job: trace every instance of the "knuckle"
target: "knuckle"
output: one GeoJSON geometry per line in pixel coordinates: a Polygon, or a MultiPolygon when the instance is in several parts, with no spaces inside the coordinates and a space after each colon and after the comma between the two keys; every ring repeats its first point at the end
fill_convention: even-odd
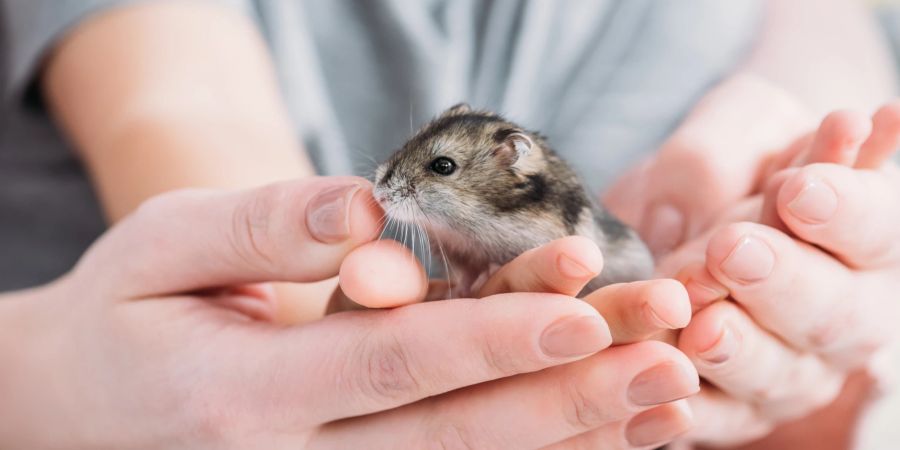
{"type": "Polygon", "coordinates": [[[480,448],[484,448],[484,445],[477,445],[474,441],[473,434],[463,425],[450,421],[442,421],[426,434],[424,447],[433,450],[472,450],[480,448]]]}
{"type": "Polygon", "coordinates": [[[397,401],[405,399],[421,391],[421,386],[411,367],[410,356],[405,344],[394,336],[389,335],[385,337],[371,340],[362,346],[363,356],[358,360],[363,361],[363,376],[359,378],[359,390],[363,397],[378,404],[382,403],[386,400],[397,401]]]}
{"type": "Polygon", "coordinates": [[[272,250],[273,246],[269,231],[272,219],[273,204],[277,201],[278,191],[276,187],[269,186],[244,199],[234,208],[231,218],[230,246],[232,251],[244,263],[254,266],[271,266],[275,264],[272,250]]]}
{"type": "Polygon", "coordinates": [[[217,448],[228,448],[227,443],[232,441],[240,427],[240,422],[234,409],[222,404],[222,402],[213,400],[208,396],[199,395],[184,403],[182,408],[184,416],[183,421],[187,429],[204,441],[215,444],[217,448]]]}
{"type": "Polygon", "coordinates": [[[512,351],[497,340],[497,336],[491,333],[485,335],[481,347],[482,360],[490,375],[507,375],[525,372],[531,364],[532,359],[512,351]]]}
{"type": "Polygon", "coordinates": [[[182,209],[191,207],[201,198],[208,195],[209,191],[205,189],[191,188],[187,188],[166,192],[149,198],[140,203],[132,215],[142,220],[154,220],[167,219],[175,212],[182,209]]]}
{"type": "Polygon", "coordinates": [[[566,421],[574,430],[586,430],[595,428],[603,423],[608,419],[596,398],[592,398],[582,390],[575,384],[572,384],[565,388],[567,401],[565,403],[563,414],[566,421]]]}

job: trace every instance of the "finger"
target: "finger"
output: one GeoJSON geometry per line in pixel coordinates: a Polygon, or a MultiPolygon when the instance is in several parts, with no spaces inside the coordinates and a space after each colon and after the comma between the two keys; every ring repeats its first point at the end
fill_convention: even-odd
{"type": "Polygon", "coordinates": [[[687,399],[694,416],[694,426],[686,436],[686,440],[697,443],[717,447],[733,446],[753,441],[768,434],[773,427],[769,420],[761,416],[754,404],[730,396],[708,384],[702,384],[700,394],[687,399]]]}
{"type": "Polygon", "coordinates": [[[107,288],[127,297],[142,297],[264,281],[317,281],[336,275],[341,261],[349,251],[374,237],[382,213],[372,199],[369,182],[353,177],[321,177],[292,182],[284,182],[257,189],[227,192],[207,190],[178,191],[151,199],[102,238],[89,252],[76,270],[98,271],[108,283],[107,288]]]}
{"type": "Polygon", "coordinates": [[[647,183],[644,182],[653,163],[653,158],[645,158],[622,175],[602,194],[602,204],[624,223],[634,227],[641,223],[641,217],[644,212],[641,205],[636,204],[634,198],[643,198],[643,193],[647,183]]]}
{"type": "Polygon", "coordinates": [[[900,261],[900,180],[896,172],[868,171],[832,165],[817,164],[803,168],[788,178],[778,193],[777,207],[780,218],[794,234],[829,251],[852,267],[861,269],[878,268],[900,261]]]}
{"type": "Polygon", "coordinates": [[[773,174],[765,184],[762,190],[763,202],[762,211],[759,219],[759,223],[789,234],[791,232],[779,216],[777,202],[778,194],[786,181],[800,170],[799,168],[790,168],[773,174]]]}
{"type": "Polygon", "coordinates": [[[237,355],[225,344],[212,350],[223,353],[212,359],[220,362],[215,369],[217,386],[226,391],[221,398],[241,397],[249,414],[258,415],[262,421],[289,421],[292,428],[299,423],[318,424],[341,418],[381,411],[465,386],[520,373],[529,372],[583,358],[609,345],[611,341],[607,325],[591,306],[571,298],[546,294],[505,294],[484,299],[421,303],[391,310],[340,313],[301,327],[260,334],[257,328],[233,331],[234,348],[256,348],[255,352],[237,355]]]}
{"type": "Polygon", "coordinates": [[[312,448],[423,448],[539,448],[626,418],[657,405],[677,400],[695,393],[698,388],[698,379],[693,368],[682,354],[670,346],[657,342],[648,341],[606,350],[582,361],[527,375],[508,378],[472,387],[382,414],[344,421],[327,426],[312,444],[312,448]],[[388,428],[393,433],[383,433],[388,428]]]}
{"type": "Polygon", "coordinates": [[[821,123],[815,135],[809,153],[801,156],[801,160],[793,165],[800,166],[812,163],[832,163],[852,167],[856,160],[861,146],[872,131],[872,121],[863,114],[854,111],[840,110],[828,114],[821,123]]]}
{"type": "Polygon", "coordinates": [[[269,283],[258,283],[219,290],[219,292],[212,292],[205,296],[212,305],[236,311],[255,320],[270,322],[276,322],[278,303],[274,287],[269,283]]]}
{"type": "Polygon", "coordinates": [[[870,288],[866,280],[836,260],[804,242],[796,241],[776,230],[754,223],[738,223],[727,226],[712,236],[707,249],[707,268],[716,279],[728,288],[733,298],[744,307],[759,325],[777,335],[794,347],[814,352],[834,363],[847,363],[846,358],[852,357],[851,363],[864,362],[874,345],[889,337],[887,320],[878,320],[878,314],[873,315],[868,302],[876,296],[867,294],[870,288]]]}
{"type": "Polygon", "coordinates": [[[727,298],[729,294],[728,288],[718,282],[707,270],[705,262],[696,262],[688,264],[684,269],[682,269],[676,277],[684,286],[691,305],[691,312],[694,313],[717,301],[723,300],[727,298]]]}
{"type": "Polygon", "coordinates": [[[654,335],[663,330],[678,329],[687,325],[691,318],[690,302],[684,287],[675,280],[662,279],[610,285],[589,294],[584,300],[598,310],[608,323],[615,345],[639,341],[654,335]]]}
{"type": "Polygon", "coordinates": [[[599,248],[591,239],[580,236],[570,236],[556,240],[537,248],[525,252],[498,270],[484,285],[479,291],[478,298],[500,293],[515,292],[538,292],[557,293],[570,296],[576,296],[590,280],[600,274],[603,266],[603,260],[599,248]]]}
{"type": "Polygon", "coordinates": [[[370,308],[379,308],[394,307],[421,301],[426,295],[428,288],[427,276],[423,267],[409,250],[397,241],[389,240],[382,240],[362,245],[347,256],[340,267],[340,287],[349,299],[360,305],[370,308]]]}
{"type": "Polygon", "coordinates": [[[773,154],[765,164],[765,168],[761,173],[760,180],[769,180],[773,174],[791,167],[801,161],[803,156],[808,153],[816,136],[816,132],[808,132],[796,139],[787,147],[783,151],[773,154]]]}
{"type": "Polygon", "coordinates": [[[756,404],[765,417],[784,419],[797,417],[831,401],[840,390],[841,378],[815,356],[798,352],[786,346],[776,338],[760,328],[732,302],[718,302],[699,312],[680,336],[679,347],[693,362],[701,376],[733,397],[756,404]]]}
{"type": "Polygon", "coordinates": [[[875,169],[880,167],[893,156],[900,145],[900,101],[895,101],[880,108],[873,116],[873,131],[861,148],[855,167],[862,169],[875,169]]]}
{"type": "Polygon", "coordinates": [[[803,107],[779,90],[754,77],[734,77],[708,94],[662,148],[647,175],[653,181],[639,201],[645,210],[638,230],[656,256],[664,254],[685,240],[699,234],[728,206],[754,192],[769,156],[763,149],[786,148],[799,132],[809,129],[809,120],[803,107]],[[741,108],[734,108],[735,103],[741,104],[741,108]]]}
{"type": "Polygon", "coordinates": [[[643,412],[630,419],[611,423],[550,446],[545,448],[549,450],[580,449],[605,450],[624,450],[650,448],[658,448],[689,431],[694,424],[692,412],[686,400],[679,400],[674,402],[662,405],[643,412]]]}

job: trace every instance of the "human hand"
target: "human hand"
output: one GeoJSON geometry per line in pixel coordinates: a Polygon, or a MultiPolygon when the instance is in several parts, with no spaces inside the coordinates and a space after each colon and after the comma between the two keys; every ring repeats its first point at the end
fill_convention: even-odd
{"type": "MultiPolygon", "coordinates": [[[[879,110],[871,121],[859,114],[844,111],[829,115],[803,148],[794,148],[781,160],[815,164],[774,173],[764,189],[763,224],[747,222],[731,223],[673,254],[670,259],[683,259],[691,252],[705,249],[705,263],[688,265],[681,273],[696,309],[701,309],[681,335],[679,346],[695,363],[701,373],[712,385],[690,400],[699,420],[691,438],[697,442],[721,445],[742,443],[757,438],[789,420],[803,417],[833,401],[849,374],[869,363],[874,353],[896,338],[895,324],[900,315],[897,303],[885,302],[900,285],[900,257],[896,257],[897,226],[900,219],[900,177],[895,166],[883,164],[900,143],[900,107],[894,103],[879,110]],[[730,295],[734,302],[716,301],[730,295]]],[[[675,267],[669,260],[663,266],[675,267]]]]}
{"type": "Polygon", "coordinates": [[[794,96],[758,77],[750,75],[737,75],[718,85],[700,101],[655,155],[622,176],[604,195],[604,203],[618,217],[636,229],[657,257],[664,255],[708,229],[723,212],[742,199],[759,191],[759,180],[777,154],[813,127],[815,118],[794,96]]]}
{"type": "MultiPolygon", "coordinates": [[[[373,208],[366,182],[356,178],[320,178],[240,192],[185,191],[157,197],[117,225],[94,245],[71,273],[51,285],[0,299],[1,334],[0,349],[6,363],[0,381],[0,443],[11,448],[245,448],[419,447],[429,445],[489,447],[538,447],[572,439],[588,442],[597,438],[612,446],[664,442],[683,429],[683,403],[670,403],[697,391],[697,374],[682,353],[661,343],[647,342],[598,352],[612,341],[605,323],[592,307],[567,297],[547,294],[506,294],[475,300],[424,303],[386,311],[342,313],[299,327],[277,327],[251,317],[265,295],[252,284],[276,280],[306,282],[333,276],[346,255],[373,236],[381,213],[373,208]]],[[[389,288],[377,280],[361,278],[374,292],[389,288]]]]}
{"type": "MultiPolygon", "coordinates": [[[[333,296],[330,312],[357,309],[360,305],[371,308],[387,308],[419,302],[428,299],[445,299],[452,291],[443,280],[424,281],[424,269],[407,249],[395,241],[389,240],[366,244],[347,258],[342,266],[341,289],[333,296]],[[377,278],[391,288],[375,292],[365,289],[364,278],[377,278]],[[391,264],[373,262],[391,260],[391,264]]],[[[601,272],[603,265],[602,253],[594,242],[582,236],[571,236],[556,240],[537,248],[529,250],[494,272],[480,288],[474,297],[482,298],[498,294],[518,292],[551,293],[574,297],[578,295],[588,283],[601,272]]],[[[690,303],[682,285],[674,280],[660,279],[610,285],[587,295],[582,299],[597,309],[608,324],[615,344],[635,342],[649,338],[664,330],[678,329],[686,326],[690,318],[690,303]]]]}

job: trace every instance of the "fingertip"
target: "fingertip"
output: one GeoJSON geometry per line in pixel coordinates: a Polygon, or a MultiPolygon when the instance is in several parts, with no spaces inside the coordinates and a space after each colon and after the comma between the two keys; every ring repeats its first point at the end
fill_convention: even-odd
{"type": "Polygon", "coordinates": [[[371,308],[383,308],[394,307],[421,301],[427,295],[428,281],[424,268],[407,248],[393,240],[382,240],[362,245],[349,254],[342,262],[339,275],[341,288],[350,299],[359,304],[371,308]]]}
{"type": "Polygon", "coordinates": [[[592,279],[601,273],[604,261],[599,248],[593,240],[582,236],[570,236],[558,240],[553,243],[553,251],[558,252],[556,262],[558,272],[565,278],[576,280],[592,279]]]}
{"type": "Polygon", "coordinates": [[[824,134],[832,143],[847,147],[858,146],[868,137],[872,130],[873,125],[871,120],[864,114],[853,110],[838,110],[828,114],[823,120],[820,127],[820,132],[824,134]]]}
{"type": "Polygon", "coordinates": [[[709,307],[698,313],[693,319],[688,327],[684,329],[679,337],[678,348],[682,351],[692,360],[701,364],[705,367],[712,367],[722,365],[731,359],[736,353],[740,340],[740,336],[733,325],[728,320],[733,315],[734,305],[726,302],[720,302],[709,307]]]}
{"type": "Polygon", "coordinates": [[[872,117],[873,130],[868,140],[864,143],[856,162],[856,167],[866,169],[877,169],[895,153],[900,145],[900,100],[896,100],[881,107],[872,117]]]}
{"type": "Polygon", "coordinates": [[[813,149],[806,163],[826,162],[852,166],[856,161],[860,148],[872,132],[873,125],[871,119],[856,111],[844,110],[839,110],[828,114],[823,120],[818,130],[813,149]]]}
{"type": "Polygon", "coordinates": [[[777,229],[786,230],[786,227],[779,215],[778,208],[778,198],[780,190],[784,183],[800,170],[799,168],[790,168],[778,172],[769,177],[763,189],[763,208],[760,217],[760,223],[764,224],[777,229]]]}
{"type": "Polygon", "coordinates": [[[686,400],[682,399],[662,405],[641,413],[629,420],[625,428],[625,437],[629,445],[638,448],[643,448],[649,446],[653,448],[666,444],[689,431],[694,425],[693,413],[686,400]]]}
{"type": "Polygon", "coordinates": [[[748,232],[747,227],[743,224],[733,223],[713,233],[707,245],[706,254],[707,268],[714,273],[714,269],[727,259],[741,239],[748,232]]]}
{"type": "MultiPolygon", "coordinates": [[[[767,279],[774,271],[777,259],[775,250],[770,241],[773,236],[772,229],[758,224],[746,222],[739,222],[727,226],[713,234],[707,246],[707,268],[716,280],[731,289],[741,286],[751,285],[767,279]]],[[[789,240],[778,240],[777,245],[788,245],[789,240]]]]}
{"type": "Polygon", "coordinates": [[[687,230],[687,225],[685,215],[680,209],[672,204],[664,203],[655,205],[645,214],[640,228],[641,234],[645,239],[648,246],[656,257],[667,253],[674,249],[684,240],[687,230]]]}
{"type": "Polygon", "coordinates": [[[777,207],[780,218],[796,233],[800,231],[800,227],[805,227],[826,224],[837,214],[840,204],[839,189],[835,188],[835,183],[841,185],[843,191],[848,191],[848,186],[852,186],[857,172],[851,168],[841,166],[822,164],[815,164],[803,168],[795,173],[784,182],[777,195],[777,207]]]}
{"type": "Polygon", "coordinates": [[[677,329],[684,328],[690,322],[691,314],[691,303],[685,287],[676,280],[668,279],[659,279],[646,284],[643,288],[641,294],[645,299],[647,308],[652,322],[663,329],[677,329]]]}
{"type": "Polygon", "coordinates": [[[729,294],[728,288],[720,283],[708,272],[705,262],[697,262],[687,266],[680,271],[677,278],[682,282],[689,299],[692,311],[695,312],[717,301],[726,299],[729,294]]]}
{"type": "Polygon", "coordinates": [[[694,315],[689,325],[681,331],[678,340],[677,347],[692,359],[693,359],[698,352],[711,348],[718,339],[721,334],[723,317],[722,308],[715,305],[711,305],[694,315]]]}
{"type": "Polygon", "coordinates": [[[900,100],[895,100],[884,105],[877,110],[872,119],[875,127],[886,127],[889,129],[900,130],[900,100]]]}
{"type": "Polygon", "coordinates": [[[349,223],[350,235],[353,242],[367,242],[376,238],[381,230],[380,224],[384,216],[384,212],[373,196],[372,185],[366,179],[360,179],[360,189],[353,197],[350,204],[349,223]]]}

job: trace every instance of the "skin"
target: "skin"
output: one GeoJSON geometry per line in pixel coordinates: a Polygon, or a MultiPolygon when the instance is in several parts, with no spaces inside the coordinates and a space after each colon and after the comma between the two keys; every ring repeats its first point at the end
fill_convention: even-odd
{"type": "Polygon", "coordinates": [[[831,442],[848,444],[864,394],[834,402],[842,390],[865,391],[865,382],[853,375],[866,367],[878,351],[897,338],[894,326],[900,310],[888,300],[896,290],[900,264],[894,250],[900,213],[897,205],[900,182],[896,166],[886,160],[900,144],[900,104],[892,103],[881,108],[871,117],[843,110],[829,114],[815,131],[799,138],[776,159],[789,166],[773,172],[759,195],[728,212],[703,235],[682,246],[665,258],[658,269],[663,273],[675,273],[686,284],[696,316],[680,335],[678,346],[693,360],[709,384],[691,402],[699,421],[688,442],[727,445],[745,443],[773,433],[750,448],[818,448],[816,430],[828,423],[842,423],[831,442]]]}
{"type": "MultiPolygon", "coordinates": [[[[684,332],[681,346],[695,361],[720,338],[725,319],[750,312],[734,322],[745,326],[733,365],[742,367],[741,377],[715,377],[714,389],[705,388],[693,402],[698,426],[681,445],[713,444],[717,447],[755,442],[758,448],[821,448],[820,429],[840,430],[843,434],[829,442],[849,444],[859,405],[835,404],[833,414],[812,414],[836,396],[847,373],[846,364],[831,368],[833,356],[872,352],[873,345],[858,346],[874,330],[884,330],[884,320],[896,321],[892,305],[884,304],[852,316],[860,320],[842,325],[849,341],[837,341],[846,347],[823,353],[800,340],[780,344],[783,335],[797,337],[811,326],[808,317],[827,318],[829,303],[816,295],[818,291],[838,292],[849,282],[862,282],[871,298],[888,298],[893,289],[890,266],[862,273],[831,248],[838,246],[850,255],[874,245],[845,237],[868,235],[877,246],[891,241],[891,232],[864,233],[873,222],[896,228],[896,221],[879,219],[896,206],[836,191],[854,217],[828,219],[852,224],[853,233],[816,235],[819,240],[807,240],[811,227],[823,230],[830,227],[783,219],[790,194],[780,194],[785,180],[825,170],[827,166],[809,166],[796,173],[778,173],[782,168],[817,162],[837,164],[840,178],[884,178],[866,171],[878,166],[897,146],[895,105],[880,108],[870,119],[864,114],[832,110],[849,107],[871,112],[895,93],[893,64],[867,10],[857,2],[834,0],[826,1],[769,2],[761,38],[748,60],[731,76],[707,94],[656,154],[621,179],[604,197],[608,208],[638,229],[656,255],[665,258],[658,272],[685,280],[697,315],[684,332]],[[715,276],[717,267],[746,233],[766,238],[780,264],[758,284],[767,286],[767,280],[793,279],[801,286],[816,286],[816,290],[777,288],[753,290],[743,286],[735,292],[715,276]],[[760,385],[764,380],[792,379],[794,375],[805,381],[796,384],[825,392],[788,395],[775,383],[760,385]],[[756,315],[745,304],[775,306],[790,303],[794,312],[778,318],[774,309],[756,315]],[[743,310],[716,301],[731,295],[743,310]],[[751,352],[738,349],[768,347],[772,352],[751,352]],[[834,38],[833,29],[842,29],[839,43],[834,38]],[[770,440],[757,440],[771,431],[770,440]],[[764,393],[762,399],[747,392],[764,393]],[[701,310],[714,302],[710,312],[701,310]]],[[[880,181],[875,200],[893,194],[892,182],[880,181]]],[[[702,375],[712,370],[697,362],[702,375]]],[[[793,189],[806,181],[793,179],[793,189]]]]}
{"type": "MultiPolygon", "coordinates": [[[[299,142],[278,88],[275,71],[262,39],[255,27],[240,13],[210,2],[163,1],[139,2],[95,14],[70,31],[49,57],[42,78],[43,94],[55,118],[86,165],[110,224],[117,222],[149,198],[171,190],[192,187],[232,189],[257,186],[281,180],[306,178],[315,173],[299,142]]],[[[315,284],[277,284],[276,319],[282,322],[297,322],[320,316],[325,300],[337,282],[333,280],[315,284]]]]}
{"type": "Polygon", "coordinates": [[[758,191],[766,163],[801,135],[807,134],[827,114],[842,107],[871,112],[897,93],[893,58],[868,8],[861,2],[853,0],[800,0],[788,2],[768,0],[759,36],[747,58],[738,65],[733,74],[711,89],[698,103],[653,157],[622,178],[605,196],[606,203],[625,221],[635,225],[657,255],[671,251],[678,245],[706,231],[711,223],[733,204],[758,191]],[[638,197],[630,206],[625,200],[638,197]]]}
{"type": "MultiPolygon", "coordinates": [[[[204,2],[141,2],[97,15],[74,29],[49,58],[42,81],[46,100],[88,167],[113,227],[70,273],[52,284],[0,296],[0,354],[7,363],[0,385],[0,446],[8,448],[248,448],[347,447],[364,435],[387,447],[456,446],[460,439],[479,447],[502,447],[525,440],[536,447],[569,441],[604,441],[618,448],[642,448],[671,440],[691,427],[690,411],[682,398],[697,391],[697,373],[680,351],[658,343],[641,343],[606,351],[612,339],[606,321],[589,305],[551,294],[495,294],[480,301],[463,300],[315,319],[336,284],[310,284],[342,273],[346,289],[374,302],[397,296],[392,280],[371,276],[371,267],[391,267],[398,253],[360,245],[375,236],[380,215],[366,183],[357,179],[311,179],[252,190],[247,188],[283,178],[301,179],[312,174],[277,91],[274,74],[258,34],[242,16],[204,2]],[[316,231],[307,204],[334,185],[357,185],[349,210],[349,228],[341,236],[316,231]],[[654,374],[635,401],[628,387],[638,375],[661,364],[672,373],[654,374]],[[541,337],[551,325],[582,316],[578,321],[544,348],[541,337]],[[499,414],[510,398],[528,398],[544,407],[499,414]],[[517,430],[525,423],[540,423],[527,437],[517,430]],[[304,326],[284,328],[272,323],[307,321],[304,326]],[[215,188],[165,194],[159,193],[186,187],[215,188]],[[271,281],[296,282],[291,293],[271,281]],[[447,368],[447,355],[465,363],[447,368]]],[[[415,287],[399,297],[426,291],[415,287]]]]}
{"type": "MultiPolygon", "coordinates": [[[[341,313],[298,327],[281,327],[255,320],[227,303],[263,294],[254,284],[271,279],[307,282],[354,269],[340,265],[373,236],[382,217],[371,198],[371,186],[363,179],[327,177],[228,192],[195,189],[159,196],[113,227],[89,250],[71,273],[49,285],[0,298],[0,352],[7,363],[0,386],[0,446],[11,448],[351,448],[403,448],[429,446],[490,448],[533,447],[600,440],[617,448],[643,448],[670,440],[690,428],[691,415],[682,399],[698,390],[697,372],[681,352],[660,342],[645,342],[605,349],[613,341],[605,321],[590,305],[559,294],[535,293],[496,294],[481,299],[417,304],[391,310],[341,313]],[[127,263],[118,258],[126,248],[131,257],[127,263]],[[175,214],[180,221],[163,220],[175,214]]],[[[391,289],[381,279],[359,277],[371,292],[391,289]]],[[[368,263],[395,262],[387,252],[368,263]]],[[[551,281],[552,275],[539,270],[534,274],[551,281]]]]}
{"type": "MultiPolygon", "coordinates": [[[[760,189],[756,182],[769,166],[772,148],[781,148],[785,142],[794,139],[825,110],[862,101],[864,109],[888,96],[885,80],[890,79],[887,61],[878,51],[880,45],[871,32],[872,27],[862,17],[861,9],[849,2],[835,0],[826,4],[809,0],[802,2],[772,2],[764,40],[743,72],[729,80],[708,96],[663,149],[662,155],[643,168],[655,171],[655,185],[647,187],[634,183],[633,187],[644,189],[638,197],[635,224],[642,224],[646,235],[649,225],[663,223],[655,229],[678,229],[675,237],[662,239],[664,245],[654,246],[668,251],[708,230],[708,226],[727,206],[760,189]],[[797,92],[787,96],[757,91],[745,84],[739,90],[734,82],[748,79],[761,78],[768,84],[774,84],[779,92],[797,92]],[[746,124],[773,117],[774,128],[760,128],[758,141],[743,139],[740,131],[746,129],[746,124]],[[840,43],[823,44],[815,37],[834,36],[833,29],[842,29],[840,43]],[[693,173],[687,188],[670,174],[693,173]],[[673,204],[675,213],[653,213],[656,208],[673,204]],[[815,54],[823,64],[810,64],[810,60],[795,56],[815,54]],[[733,149],[729,158],[716,157],[722,148],[733,149]],[[763,109],[749,107],[753,99],[762,100],[763,109]],[[713,198],[698,196],[702,192],[722,193],[713,198]],[[859,72],[863,68],[876,76],[874,80],[859,72]],[[813,28],[797,31],[796,24],[813,28]],[[801,104],[799,114],[790,105],[801,104]],[[795,18],[797,13],[803,13],[803,21],[795,18]],[[785,126],[797,123],[796,129],[785,126]],[[671,170],[678,167],[686,172],[671,170]],[[804,43],[805,36],[813,36],[804,43]],[[822,89],[823,79],[828,85],[822,89]],[[749,155],[746,159],[735,155],[749,155]],[[802,112],[808,107],[811,113],[802,112]]],[[[235,187],[232,180],[245,180],[250,185],[274,179],[268,171],[249,170],[240,148],[281,148],[281,156],[297,154],[283,149],[296,145],[286,134],[290,127],[282,126],[273,131],[267,124],[286,123],[272,94],[273,89],[231,99],[244,110],[256,112],[234,120],[216,115],[236,108],[219,108],[213,111],[209,104],[191,95],[175,95],[170,98],[192,101],[169,110],[158,104],[134,103],[140,106],[132,109],[129,100],[131,91],[140,92],[147,86],[140,84],[123,86],[108,77],[113,73],[128,73],[130,78],[139,80],[142,70],[118,66],[127,63],[128,58],[115,58],[116,51],[121,56],[131,33],[148,33],[160,19],[169,27],[173,15],[181,25],[172,29],[173,40],[180,44],[162,51],[152,48],[153,40],[143,40],[145,47],[127,46],[128,54],[136,59],[146,50],[159,63],[148,66],[163,71],[168,67],[192,67],[198,59],[184,45],[198,45],[205,55],[221,54],[214,51],[220,43],[233,39],[247,43],[259,38],[240,39],[233,36],[247,35],[250,28],[235,20],[216,21],[222,28],[208,40],[194,40],[191,31],[197,29],[194,21],[222,11],[195,3],[156,2],[122,9],[104,16],[107,20],[96,19],[91,26],[80,26],[70,36],[71,42],[93,30],[96,34],[92,45],[62,46],[50,60],[45,79],[50,100],[60,121],[75,141],[97,180],[98,189],[111,218],[122,217],[147,198],[165,190],[186,186],[235,187]],[[175,155],[193,155],[192,171],[172,172],[162,168],[183,167],[175,155]],[[183,120],[182,111],[193,117],[216,117],[214,121],[197,123],[183,120]],[[108,86],[116,94],[103,97],[87,97],[91,92],[104,91],[108,86]],[[89,48],[109,49],[110,54],[91,57],[89,48]],[[209,158],[205,149],[216,149],[228,157],[209,158]],[[191,64],[166,60],[170,55],[185,57],[191,64]],[[97,71],[90,68],[111,66],[122,69],[114,71],[97,71]],[[77,64],[78,60],[93,61],[102,57],[103,64],[77,64]],[[79,70],[83,71],[78,83],[67,83],[79,70]],[[229,163],[219,170],[210,165],[212,161],[229,163]],[[67,53],[75,55],[68,58],[69,64],[57,66],[56,61],[63,61],[67,53]],[[93,118],[77,126],[80,116],[93,118]],[[142,172],[138,169],[156,167],[160,169],[142,172]],[[222,134],[223,130],[239,130],[233,134],[222,134]],[[257,180],[243,174],[261,174],[257,180]],[[252,120],[260,117],[268,117],[275,120],[252,120]],[[132,8],[144,8],[139,15],[132,8]],[[117,181],[116,174],[128,174],[117,181]],[[197,14],[184,14],[188,8],[197,14]],[[133,184],[139,187],[133,191],[128,187],[133,184]],[[72,49],[82,49],[80,56],[72,49]],[[250,128],[242,128],[248,124],[255,124],[250,128]],[[259,100],[268,105],[260,107],[259,100]],[[207,174],[203,167],[211,167],[207,174]],[[172,148],[179,151],[161,151],[172,148]]],[[[101,297],[85,278],[81,278],[82,283],[72,283],[68,277],[58,283],[28,292],[6,294],[0,304],[3,324],[17,324],[0,327],[0,333],[10,333],[1,342],[17,342],[17,349],[3,348],[3,354],[21,356],[21,345],[34,346],[34,355],[41,355],[51,347],[41,333],[33,334],[35,330],[62,329],[56,336],[66,339],[75,334],[70,327],[60,327],[59,320],[51,321],[31,305],[47,306],[49,312],[59,311],[62,299],[101,297]]],[[[201,71],[181,80],[175,78],[172,85],[190,94],[199,79],[204,85],[232,78],[222,75],[245,74],[267,61],[245,57],[262,54],[260,47],[237,45],[242,42],[233,42],[227,47],[239,63],[208,66],[210,76],[201,71]]],[[[715,424],[716,418],[735,424],[729,427],[707,428],[708,435],[698,434],[703,440],[716,441],[745,425],[746,401],[725,401],[709,408],[701,423],[715,424]]],[[[266,296],[266,289],[254,284],[240,287],[237,292],[249,290],[254,294],[248,296],[221,295],[222,286],[216,287],[216,300],[257,310],[257,314],[267,314],[253,299],[266,296]]],[[[28,373],[29,364],[11,365],[21,368],[23,375],[14,379],[22,383],[15,385],[15,392],[34,392],[22,386],[35,386],[21,381],[39,379],[34,373],[77,373],[78,364],[69,367],[63,366],[28,373]]],[[[632,424],[646,412],[628,422],[614,421],[574,438],[590,442],[590,436],[605,436],[609,433],[620,438],[625,423],[632,424]]],[[[256,72],[253,83],[238,82],[239,90],[227,85],[215,93],[228,96],[243,93],[247,87],[273,86],[272,78],[256,72]]],[[[284,176],[292,177],[302,175],[304,163],[283,159],[273,154],[271,168],[299,167],[284,176]]],[[[146,79],[157,93],[166,93],[173,87],[159,80],[173,81],[173,73],[160,73],[146,79]]],[[[228,428],[213,418],[198,413],[198,421],[185,421],[188,429],[194,423],[220,425],[211,429],[228,428]]],[[[212,362],[222,361],[220,354],[189,354],[182,362],[208,359],[212,362]]],[[[122,264],[117,260],[103,266],[96,262],[95,270],[106,273],[122,264]]],[[[128,249],[145,242],[133,235],[127,240],[128,249]]],[[[133,329],[144,330],[151,326],[137,320],[133,329]]],[[[679,411],[678,406],[650,409],[650,411],[679,411]]],[[[157,295],[172,301],[172,293],[162,289],[157,295]]],[[[159,398],[167,398],[164,386],[153,392],[159,398]]],[[[161,309],[165,302],[137,302],[161,309]]],[[[10,427],[21,435],[33,427],[10,427]]],[[[92,330],[106,328],[93,323],[84,326],[92,330]]],[[[118,354],[136,354],[135,348],[127,348],[118,354]]],[[[102,342],[119,342],[113,336],[106,336],[102,342]]],[[[112,381],[130,379],[127,372],[112,381]]],[[[106,316],[99,315],[90,319],[102,322],[106,316]]],[[[312,303],[322,295],[305,297],[312,303]]],[[[9,403],[25,411],[25,404],[9,403]]],[[[786,359],[783,364],[789,368],[794,360],[786,359]]],[[[161,262],[148,267],[167,268],[161,262]]],[[[240,279],[225,282],[229,284],[248,281],[240,279]]],[[[177,313],[169,317],[162,313],[164,319],[178,318],[177,313]]],[[[241,434],[246,428],[237,427],[235,434],[241,434]]],[[[60,436],[45,435],[49,441],[60,436]]],[[[45,412],[56,411],[53,404],[45,412]]],[[[109,407],[106,412],[121,411],[109,407]]],[[[184,329],[206,328],[185,326],[184,329]]],[[[207,320],[202,313],[200,323],[207,320]]],[[[31,402],[39,407],[45,403],[31,402]]],[[[59,429],[62,435],[69,430],[59,429]]],[[[80,414],[72,416],[88,419],[80,414]]],[[[106,417],[117,417],[112,413],[106,417]]]]}

